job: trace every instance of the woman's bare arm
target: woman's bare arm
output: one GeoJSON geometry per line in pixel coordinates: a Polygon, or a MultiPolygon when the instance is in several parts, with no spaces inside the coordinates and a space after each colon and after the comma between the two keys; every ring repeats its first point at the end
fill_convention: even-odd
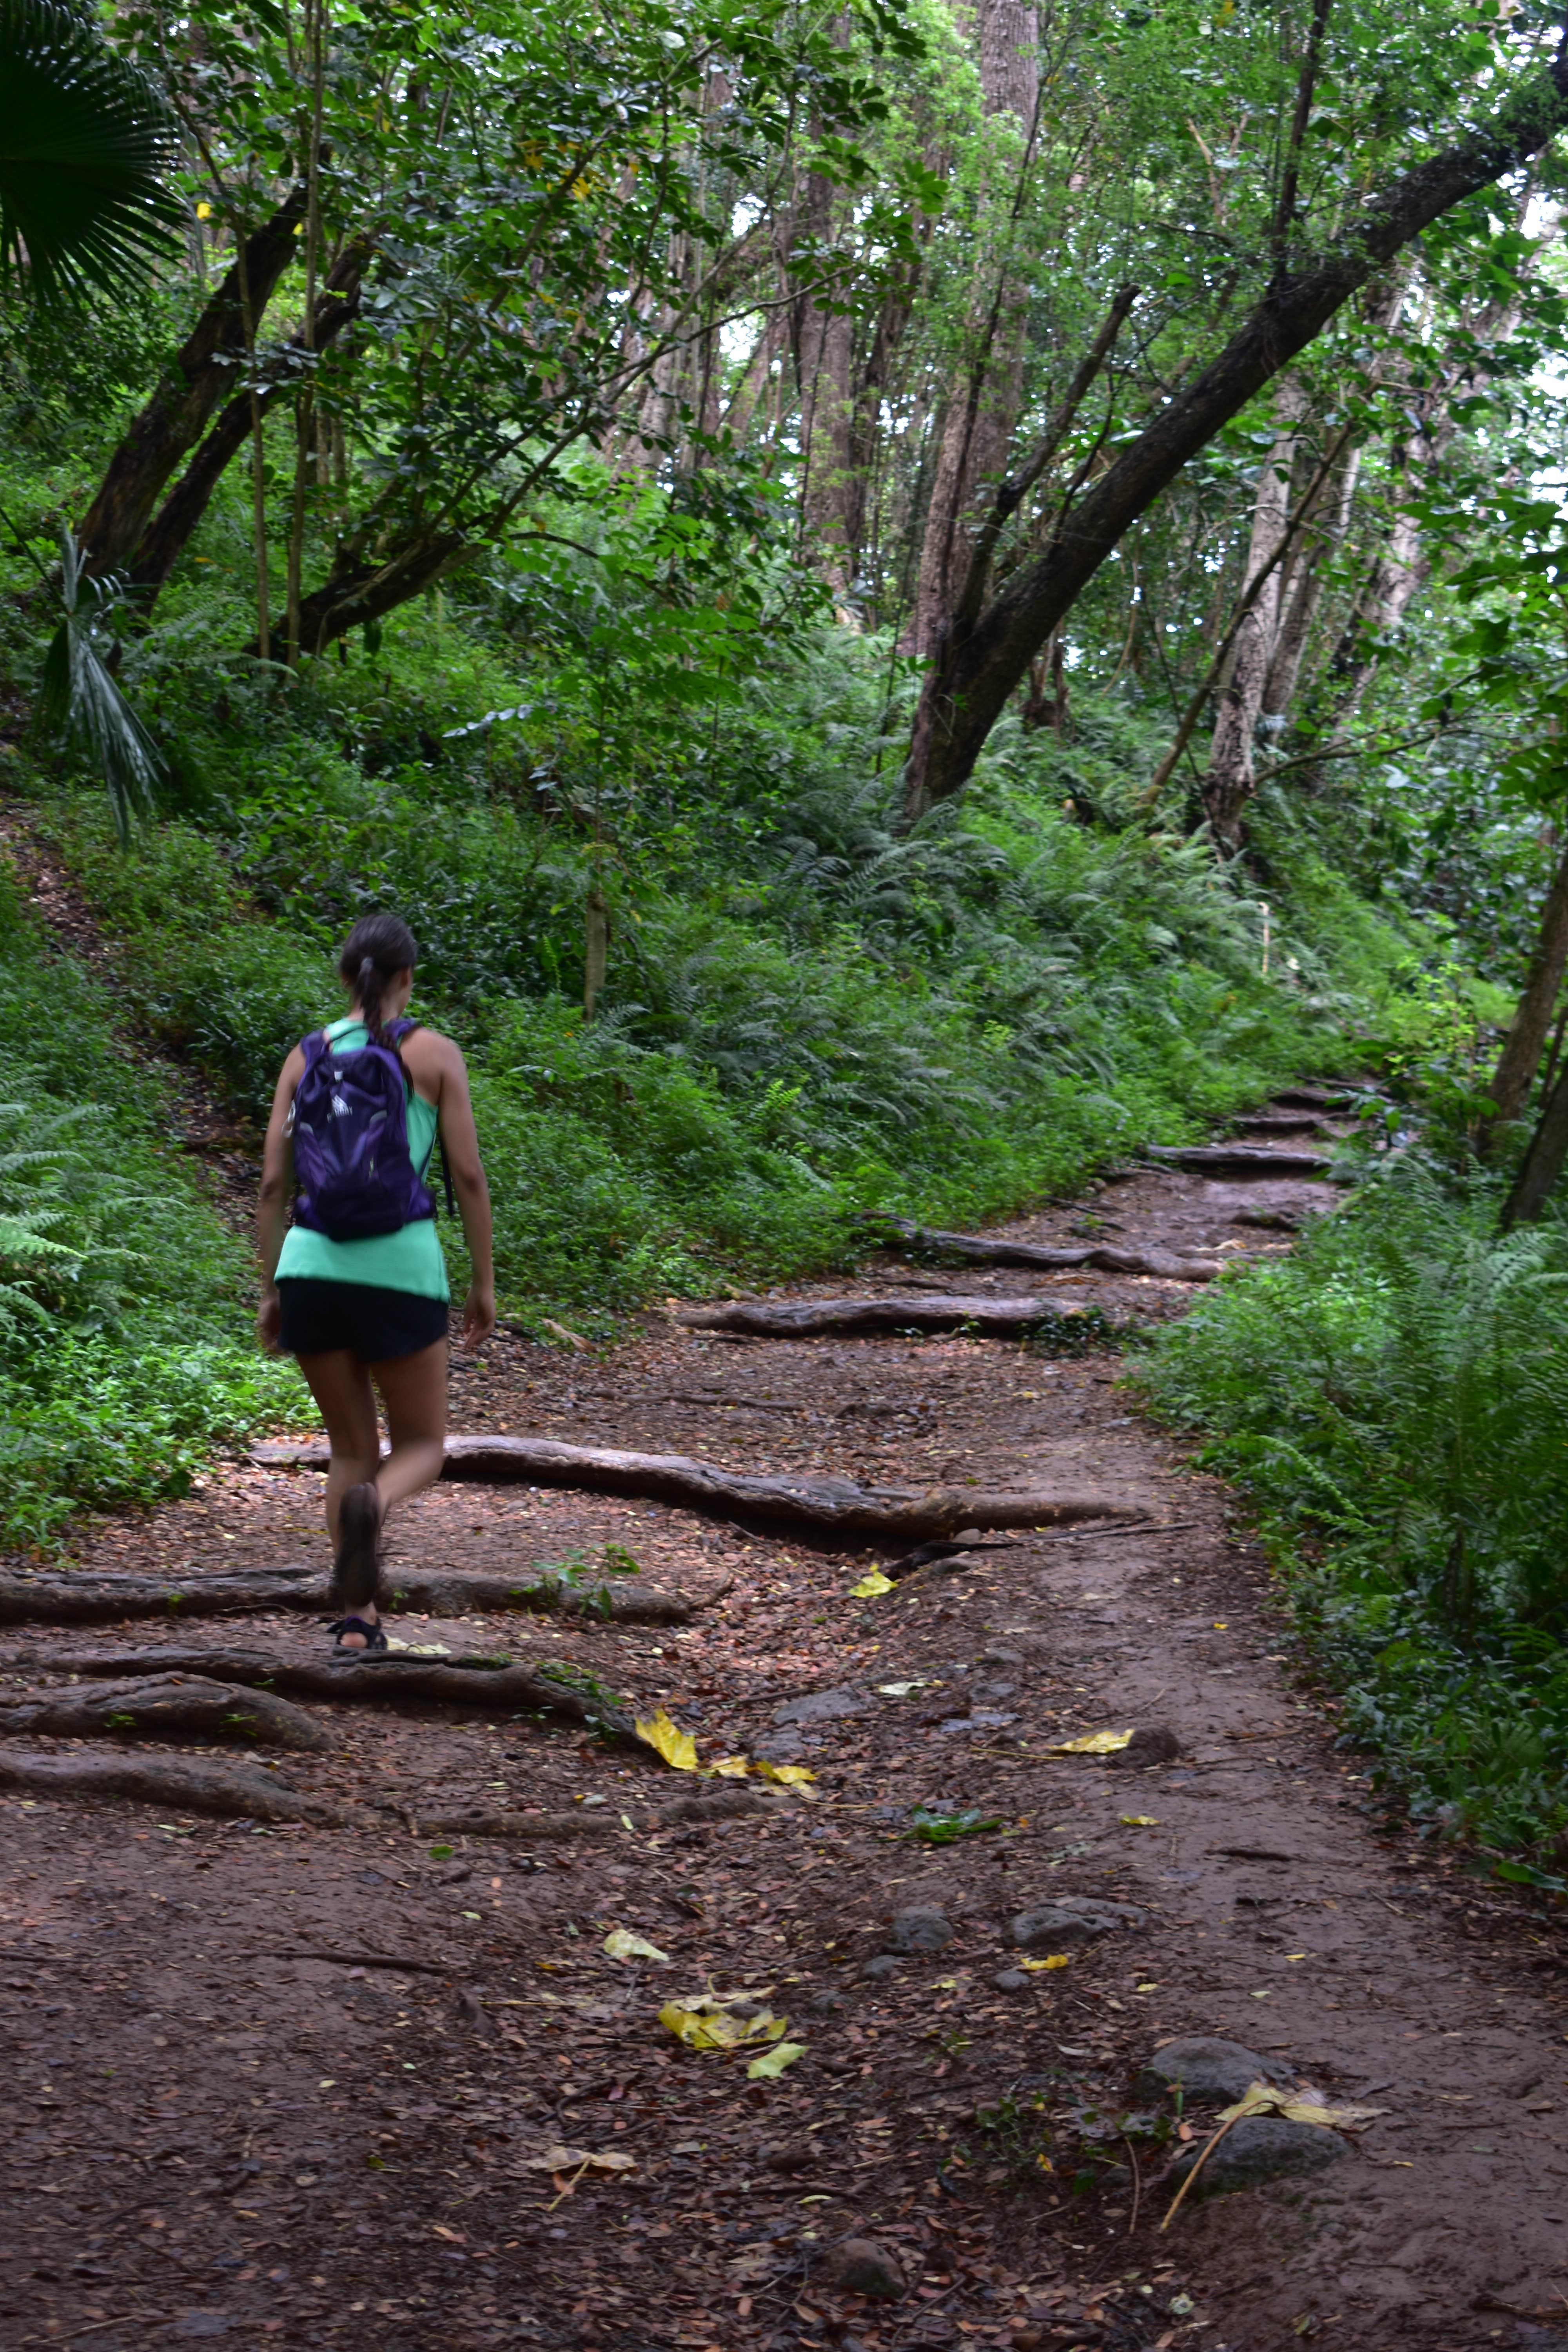
{"type": "Polygon", "coordinates": [[[479,1346],[496,1326],[492,1214],[487,1182],[480,1157],[467,1069],[461,1051],[450,1039],[425,1028],[407,1037],[403,1055],[418,1093],[437,1104],[442,1149],[462,1220],[471,1271],[463,1319],[463,1340],[469,1347],[479,1346]]]}
{"type": "Polygon", "coordinates": [[[256,1235],[264,1280],[258,1315],[258,1329],[264,1347],[276,1349],[281,1309],[274,1276],[287,1231],[289,1207],[294,1192],[293,1148],[288,1124],[289,1109],[305,1066],[304,1052],[297,1046],[286,1060],[277,1084],[265,1141],[262,1176],[257,1213],[256,1235]]]}

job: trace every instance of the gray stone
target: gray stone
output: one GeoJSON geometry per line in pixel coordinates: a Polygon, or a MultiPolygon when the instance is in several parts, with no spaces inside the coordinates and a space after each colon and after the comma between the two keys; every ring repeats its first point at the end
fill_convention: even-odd
{"type": "Polygon", "coordinates": [[[806,1694],[784,1705],[774,1711],[773,1721],[775,1726],[820,1724],[870,1712],[871,1702],[857,1690],[841,1688],[806,1694]]]}
{"type": "Polygon", "coordinates": [[[899,1969],[899,1958],[891,1953],[885,1953],[868,1959],[860,1969],[859,1975],[863,1979],[882,1980],[897,1975],[899,1969]]]}
{"type": "Polygon", "coordinates": [[[1027,1950],[1044,1945],[1055,1949],[1079,1948],[1105,1931],[1076,1913],[1069,1913],[1058,1906],[1043,1906],[1015,1916],[1008,1928],[1008,1941],[1016,1948],[1027,1950]]]}
{"type": "Polygon", "coordinates": [[[978,1663],[983,1665],[997,1665],[1005,1667],[1021,1666],[1024,1663],[1024,1654],[1021,1651],[1007,1644],[996,1643],[988,1646],[981,1654],[978,1663]]]}
{"type": "Polygon", "coordinates": [[[1029,1976],[1020,1969],[1004,1969],[994,1973],[992,1981],[996,1990],[1005,1992],[1013,1992],[1027,1990],[1030,1980],[1029,1976]]]}
{"type": "Polygon", "coordinates": [[[954,1929],[941,1911],[928,1907],[912,1907],[895,1912],[890,1926],[888,1947],[889,1953],[921,1953],[941,1951],[953,1939],[954,1929]]]}
{"type": "Polygon", "coordinates": [[[1133,1906],[1069,1897],[1030,1908],[1012,1918],[1007,1938],[1016,1948],[1030,1949],[1044,1946],[1055,1950],[1076,1949],[1121,1927],[1139,1924],[1143,1915],[1133,1906]]]}
{"type": "Polygon", "coordinates": [[[816,1743],[805,1741],[799,1732],[791,1727],[765,1735],[752,1745],[752,1754],[760,1759],[777,1764],[796,1761],[808,1753],[815,1752],[816,1743]]]}
{"type": "Polygon", "coordinates": [[[1017,1715],[984,1706],[976,1706],[966,1716],[948,1717],[935,1727],[942,1734],[1005,1727],[1016,1722],[1017,1715]]]}
{"type": "Polygon", "coordinates": [[[1154,2053],[1138,2077],[1136,2091],[1141,2098],[1158,2100],[1178,2084],[1187,2104],[1226,2105],[1241,2098],[1253,2082],[1262,2080],[1275,2084],[1281,2079],[1278,2071],[1261,2055],[1235,2042],[1220,2037],[1199,2035],[1174,2039],[1154,2053]]]}
{"type": "Polygon", "coordinates": [[[1144,1923],[1146,1913],[1140,1906],[1107,1899],[1068,1895],[1054,1898],[1058,1907],[1099,1922],[1106,1929],[1116,1926],[1137,1927],[1144,1923]]]}
{"type": "Polygon", "coordinates": [[[1182,1754],[1181,1744],[1176,1735],[1166,1727],[1151,1726],[1138,1728],[1126,1748],[1112,1753],[1105,1759],[1109,1769],[1138,1769],[1175,1761],[1182,1754]]]}
{"type": "MultiPolygon", "coordinates": [[[[1331,2128],[1269,2116],[1250,2116],[1235,2125],[1217,2144],[1203,2168],[1192,2194],[1218,2193],[1242,2189],[1275,2177],[1314,2171],[1330,2165],[1349,2152],[1346,2141],[1331,2128]]],[[[1185,2178],[1201,2152],[1203,2142],[1189,2146],[1173,2165],[1167,2178],[1176,2183],[1185,2178]]]]}
{"type": "Polygon", "coordinates": [[[907,2281],[900,2261],[891,2251],[871,2239],[850,2238],[829,2249],[817,2267],[816,2276],[826,2284],[840,2291],[858,2294],[875,2300],[889,2301],[900,2298],[907,2292],[907,2281]]]}

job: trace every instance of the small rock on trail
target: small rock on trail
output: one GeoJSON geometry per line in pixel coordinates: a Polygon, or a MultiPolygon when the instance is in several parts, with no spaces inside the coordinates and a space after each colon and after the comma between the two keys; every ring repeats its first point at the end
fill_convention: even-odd
{"type": "MultiPolygon", "coordinates": [[[[1337,2133],[1323,2126],[1268,2116],[1249,2116],[1234,2125],[1215,2146],[1194,2187],[1192,2195],[1215,2195],[1249,2187],[1272,2178],[1322,2169],[1350,2153],[1347,2142],[1337,2133]]],[[[1179,2185],[1197,2163],[1205,2142],[1194,2142],[1173,2163],[1166,2179],[1179,2185]]]]}
{"type": "Polygon", "coordinates": [[[938,1952],[953,1940],[954,1929],[942,1911],[927,1907],[913,1907],[895,1912],[889,1931],[888,1955],[938,1952]]]}
{"type": "Polygon", "coordinates": [[[1263,2056],[1240,2043],[1217,2036],[1196,2035],[1179,2037],[1154,2052],[1137,2080],[1136,2095],[1147,2099],[1161,2099],[1173,2087],[1180,2086],[1185,2104],[1225,2105],[1240,2099],[1254,2082],[1279,2083],[1280,2072],[1263,2056]]]}
{"type": "Polygon", "coordinates": [[[907,2280],[897,2256],[877,2242],[867,2238],[850,2238],[830,2249],[818,2266],[816,2276],[829,2286],[880,2301],[898,2300],[907,2292],[907,2280]]]}

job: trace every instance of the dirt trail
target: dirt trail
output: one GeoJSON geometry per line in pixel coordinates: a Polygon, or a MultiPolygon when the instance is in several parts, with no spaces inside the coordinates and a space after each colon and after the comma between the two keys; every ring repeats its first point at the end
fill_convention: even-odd
{"type": "MultiPolygon", "coordinates": [[[[702,1605],[679,1629],[506,1617],[399,1621],[408,1643],[554,1665],[679,1720],[708,1758],[742,1753],[814,1769],[815,1793],[648,1826],[692,1781],[537,1716],[484,1721],[456,1706],[311,1706],[332,1747],[276,1766],[292,1790],[349,1809],[391,1799],[384,1826],[349,1832],[183,1818],[106,1799],[1,1798],[0,1977],[11,2056],[0,2342],[330,2346],[877,2352],[972,2344],[1278,2352],[1300,2343],[1462,2352],[1563,2341],[1568,2129],[1558,1929],[1390,1830],[1324,1706],[1291,1676],[1262,1571],[1224,1489],[1132,1413],[1117,1361],[965,1337],[753,1341],[657,1325],[611,1356],[571,1359],[502,1338],[458,1381],[454,1425],[700,1454],[734,1468],[995,1486],[1084,1480],[1151,1515],[1141,1526],[1048,1530],[934,1566],[880,1598],[850,1596],[873,1556],[748,1533],[653,1505],[559,1492],[442,1486],[395,1525],[392,1567],[491,1571],[619,1547],[702,1605]],[[1329,2101],[1386,2108],[1326,2168],[1189,2202],[1161,2236],[1173,2189],[1139,2069],[1161,2042],[1195,2033],[1226,2035],[1329,2101]],[[679,2046],[657,2012],[710,1980],[785,2012],[805,2054],[775,2082],[748,2081],[743,2060],[679,2046]],[[1088,1731],[1171,1730],[1179,1758],[1133,1770],[1049,1749],[1088,1731]],[[433,1837],[419,1820],[533,1808],[551,1838],[433,1837]],[[1005,1826],[933,1849],[910,1836],[916,1807],[973,1810],[1005,1826]],[[834,2283],[830,2251],[848,2236],[875,2242],[888,2300],[834,2283]],[[940,1910],[950,1939],[884,1960],[895,1912],[940,1910]],[[1008,1923],[1067,1897],[1068,1922],[1021,1954],[1008,1923]],[[618,1926],[668,1957],[613,1960],[601,1947],[618,1926]],[[1125,1913],[1089,1941],[1070,1907],[1110,1902],[1125,1913]]],[[[82,1564],[195,1576],[322,1559],[316,1477],[237,1465],[150,1520],[104,1528],[82,1564]]],[[[1226,1181],[1160,1168],[1009,1230],[1046,1244],[1090,1231],[1183,1254],[1288,1245],[1238,1215],[1307,1213],[1333,1196],[1301,1176],[1226,1181]]],[[[148,1650],[148,1624],[8,1631],[0,1697],[46,1686],[68,1651],[148,1650]]],[[[308,1621],[255,1616],[181,1627],[182,1647],[321,1655],[308,1621]]],[[[1050,1283],[1117,1314],[1184,1312],[1189,1286],[1075,1269],[1050,1283]]],[[[951,1272],[881,1255],[870,1268],[886,1284],[1035,1291],[1039,1274],[951,1272]]],[[[65,1759],[107,1745],[58,1738],[28,1746],[65,1759]]]]}

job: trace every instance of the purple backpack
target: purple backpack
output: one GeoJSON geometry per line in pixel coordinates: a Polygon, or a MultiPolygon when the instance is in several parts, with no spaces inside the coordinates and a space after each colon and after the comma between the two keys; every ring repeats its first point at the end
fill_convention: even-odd
{"type": "Polygon", "coordinates": [[[413,1166],[408,1142],[407,1105],[413,1086],[398,1051],[405,1037],[421,1024],[405,1019],[384,1024],[381,1042],[335,1054],[324,1031],[301,1041],[307,1065],[293,1100],[292,1135],[299,1191],[294,1212],[297,1223],[339,1242],[383,1234],[435,1214],[435,1202],[413,1166]]]}

